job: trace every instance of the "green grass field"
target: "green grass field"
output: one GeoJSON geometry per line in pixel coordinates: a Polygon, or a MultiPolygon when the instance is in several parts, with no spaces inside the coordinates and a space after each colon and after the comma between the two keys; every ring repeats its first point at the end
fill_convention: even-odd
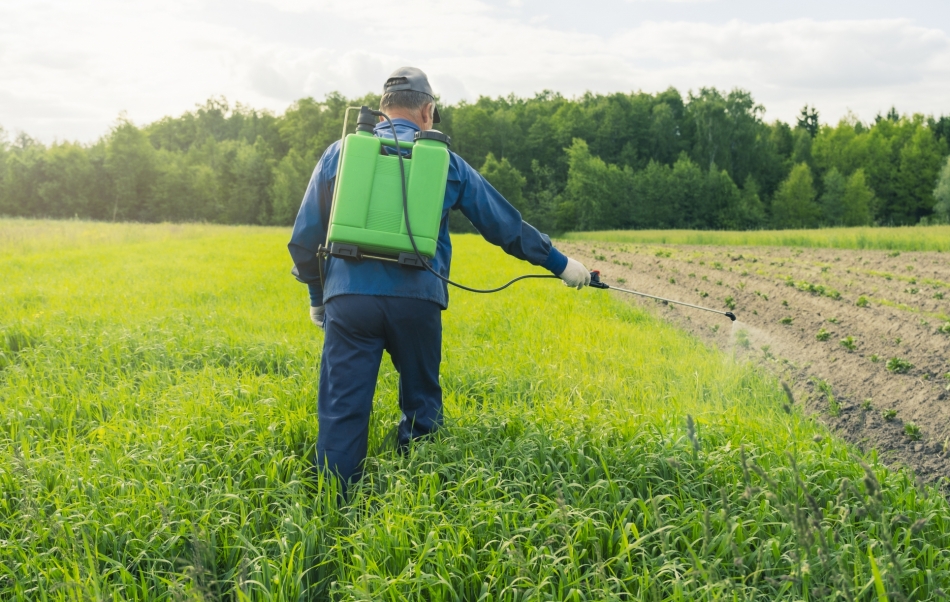
{"type": "MultiPolygon", "coordinates": [[[[938,599],[950,590],[950,509],[942,494],[916,486],[911,476],[867,461],[790,406],[778,382],[599,290],[572,291],[553,281],[523,282],[500,294],[480,296],[454,291],[445,322],[443,380],[448,425],[439,436],[402,457],[383,447],[383,436],[397,421],[396,374],[384,359],[373,420],[367,474],[349,505],[338,508],[332,484],[308,477],[308,456],[316,438],[315,400],[321,335],[308,321],[306,290],[289,275],[288,232],[281,229],[0,221],[0,600],[861,600],[938,599]]],[[[530,269],[472,236],[457,236],[453,276],[473,285],[489,285],[530,269]]]]}
{"type": "Polygon", "coordinates": [[[628,230],[577,232],[564,233],[563,237],[568,240],[640,243],[656,243],[694,245],[757,246],[822,247],[850,249],[868,249],[922,251],[950,251],[950,225],[919,227],[863,227],[802,230],[745,231],[645,230],[628,230]]]}

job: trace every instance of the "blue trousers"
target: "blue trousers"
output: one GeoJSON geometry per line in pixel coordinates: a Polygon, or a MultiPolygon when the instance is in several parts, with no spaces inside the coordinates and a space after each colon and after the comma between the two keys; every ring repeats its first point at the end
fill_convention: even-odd
{"type": "Polygon", "coordinates": [[[321,361],[318,400],[317,468],[330,471],[340,477],[344,489],[347,482],[360,478],[363,461],[366,457],[370,415],[382,353],[387,350],[399,375],[399,405],[403,415],[397,429],[400,446],[436,430],[442,423],[442,393],[438,378],[441,359],[441,307],[434,302],[408,298],[358,295],[345,295],[331,298],[325,305],[325,338],[321,361]]]}

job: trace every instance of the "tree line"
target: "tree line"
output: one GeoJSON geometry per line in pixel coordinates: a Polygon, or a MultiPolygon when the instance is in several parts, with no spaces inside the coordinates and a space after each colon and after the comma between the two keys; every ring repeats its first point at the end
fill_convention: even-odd
{"type": "MultiPolygon", "coordinates": [[[[660,93],[592,94],[570,99],[549,91],[527,99],[513,96],[440,106],[441,129],[452,137],[454,149],[521,210],[526,219],[546,231],[663,228],[727,229],[788,228],[867,224],[900,225],[948,221],[950,213],[950,116],[901,115],[894,109],[866,124],[850,115],[834,125],[820,124],[818,111],[806,105],[795,123],[763,120],[765,110],[747,91],[703,88],[684,97],[672,88],[660,93]]],[[[291,225],[317,158],[342,133],[344,109],[352,105],[378,106],[378,94],[352,100],[333,93],[321,101],[301,98],[280,115],[215,98],[178,117],[168,117],[140,127],[123,117],[95,143],[57,142],[47,146],[20,132],[11,141],[0,128],[0,215],[11,216],[143,221],[201,221],[236,224],[291,225]]],[[[472,228],[461,215],[452,215],[453,230],[472,228]]]]}

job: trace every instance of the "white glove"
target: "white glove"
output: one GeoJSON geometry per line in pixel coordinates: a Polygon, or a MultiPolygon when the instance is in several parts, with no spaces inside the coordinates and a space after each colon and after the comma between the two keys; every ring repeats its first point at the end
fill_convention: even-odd
{"type": "Polygon", "coordinates": [[[568,262],[566,267],[562,273],[558,275],[564,282],[568,286],[575,288],[579,290],[585,286],[589,286],[591,278],[590,271],[581,263],[569,257],[568,262]]]}
{"type": "Polygon", "coordinates": [[[310,307],[310,318],[313,323],[319,328],[324,329],[325,306],[319,306],[317,307],[310,307]]]}

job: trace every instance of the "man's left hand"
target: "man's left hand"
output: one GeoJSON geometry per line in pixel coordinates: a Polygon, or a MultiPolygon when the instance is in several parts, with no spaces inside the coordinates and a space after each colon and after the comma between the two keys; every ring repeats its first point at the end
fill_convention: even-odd
{"type": "Polygon", "coordinates": [[[324,324],[325,314],[325,306],[320,306],[316,307],[310,307],[310,318],[313,323],[318,327],[322,329],[326,328],[324,324]]]}

